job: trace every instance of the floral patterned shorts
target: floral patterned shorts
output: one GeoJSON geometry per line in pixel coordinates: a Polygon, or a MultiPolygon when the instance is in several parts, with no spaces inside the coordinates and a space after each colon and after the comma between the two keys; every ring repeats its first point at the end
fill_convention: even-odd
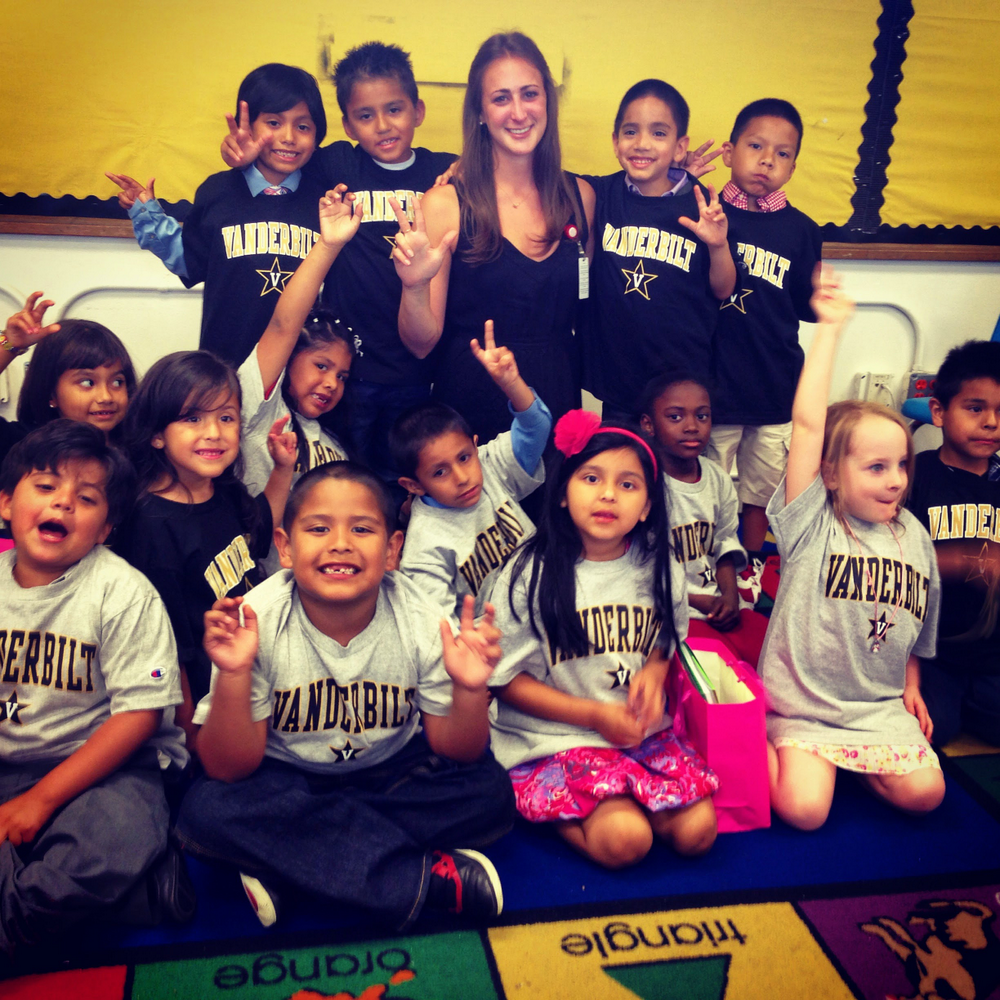
{"type": "Polygon", "coordinates": [[[936,753],[927,744],[893,744],[845,746],[807,742],[787,737],[780,737],[774,740],[775,748],[794,747],[824,758],[839,768],[855,772],[892,775],[903,775],[924,767],[940,768],[940,764],[936,753]]]}
{"type": "Polygon", "coordinates": [[[602,799],[628,794],[649,811],[654,812],[686,806],[714,793],[718,787],[718,778],[690,745],[676,736],[670,728],[649,736],[638,747],[624,749],[592,747],[575,748],[518,765],[510,771],[517,807],[522,816],[533,822],[579,820],[588,816],[602,799]]]}

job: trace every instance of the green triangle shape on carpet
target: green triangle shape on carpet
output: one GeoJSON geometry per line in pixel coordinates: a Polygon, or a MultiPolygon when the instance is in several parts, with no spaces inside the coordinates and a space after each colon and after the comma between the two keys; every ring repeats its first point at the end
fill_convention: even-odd
{"type": "Polygon", "coordinates": [[[730,954],[717,955],[626,965],[604,966],[603,971],[642,1000],[722,1000],[726,991],[730,954]]]}

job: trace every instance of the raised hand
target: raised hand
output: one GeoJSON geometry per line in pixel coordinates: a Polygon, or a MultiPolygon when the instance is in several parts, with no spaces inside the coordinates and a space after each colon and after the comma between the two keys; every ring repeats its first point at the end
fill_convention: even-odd
{"type": "Polygon", "coordinates": [[[817,322],[834,325],[844,323],[853,313],[855,304],[842,289],[840,276],[828,265],[818,264],[813,272],[813,294],[809,303],[817,317],[817,322]]]}
{"type": "Polygon", "coordinates": [[[594,729],[614,746],[625,747],[637,746],[644,739],[645,727],[632,709],[625,703],[601,703],[597,712],[594,729]]]}
{"type": "Polygon", "coordinates": [[[258,630],[256,614],[250,606],[243,606],[243,625],[240,624],[240,607],[243,602],[243,597],[218,599],[205,615],[204,649],[215,666],[227,673],[242,673],[251,671],[258,647],[258,630]]]}
{"type": "Polygon", "coordinates": [[[330,246],[343,246],[352,239],[359,229],[364,212],[362,203],[356,202],[355,195],[348,191],[346,184],[339,184],[320,199],[319,208],[320,231],[323,242],[330,246]]]}
{"type": "Polygon", "coordinates": [[[47,299],[38,302],[44,292],[37,291],[28,296],[24,308],[9,318],[3,332],[4,342],[19,352],[28,348],[50,334],[59,331],[61,327],[58,323],[42,326],[45,312],[55,303],[47,299]]]}
{"type": "Polygon", "coordinates": [[[414,200],[414,222],[410,223],[397,200],[391,197],[389,201],[401,228],[395,238],[396,245],[391,255],[396,268],[396,272],[404,286],[411,287],[429,282],[438,272],[447,255],[453,252],[457,243],[458,233],[453,230],[447,232],[437,247],[431,246],[427,235],[426,224],[419,199],[414,200]]]}
{"type": "Polygon", "coordinates": [[[710,165],[713,160],[722,154],[722,148],[711,150],[714,140],[709,139],[696,149],[687,151],[685,158],[680,165],[689,173],[697,178],[717,169],[715,165],[710,165]]]}
{"type": "Polygon", "coordinates": [[[127,211],[132,208],[137,199],[141,204],[155,199],[154,184],[156,178],[150,178],[146,186],[128,175],[106,172],[105,176],[122,189],[117,196],[120,206],[127,211]]]}
{"type": "Polygon", "coordinates": [[[484,321],[484,346],[480,346],[478,339],[471,339],[470,345],[474,355],[497,385],[505,389],[520,377],[514,354],[505,346],[497,346],[495,342],[493,319],[484,321]]]}
{"type": "Polygon", "coordinates": [[[708,247],[720,247],[725,244],[728,231],[728,221],[714,187],[709,184],[708,188],[710,199],[707,206],[700,187],[695,185],[694,193],[699,213],[699,219],[695,221],[687,217],[679,217],[678,222],[693,232],[708,247]]]}
{"type": "Polygon", "coordinates": [[[255,162],[264,144],[255,138],[252,133],[247,102],[241,101],[239,105],[239,122],[229,113],[225,115],[229,131],[228,136],[224,139],[220,150],[224,162],[231,168],[244,168],[255,162]]]}
{"type": "Polygon", "coordinates": [[[291,418],[287,415],[276,420],[270,429],[267,438],[267,448],[276,468],[288,468],[293,467],[297,456],[297,437],[293,429],[285,429],[291,418]]]}
{"type": "MultiPolygon", "coordinates": [[[[458,636],[453,635],[449,621],[441,618],[440,627],[442,637],[444,666],[453,683],[470,691],[482,691],[493,672],[493,664],[500,658],[496,648],[496,641],[492,640],[486,629],[477,628],[474,619],[475,600],[470,594],[464,597],[458,636]]],[[[491,608],[487,613],[489,620],[488,628],[493,628],[491,608]]]]}

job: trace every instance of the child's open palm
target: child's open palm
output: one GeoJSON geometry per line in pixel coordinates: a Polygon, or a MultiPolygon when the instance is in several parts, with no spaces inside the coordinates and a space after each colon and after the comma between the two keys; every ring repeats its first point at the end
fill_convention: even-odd
{"type": "Polygon", "coordinates": [[[419,198],[414,201],[414,223],[408,220],[396,198],[390,198],[389,202],[396,216],[400,229],[395,238],[396,245],[391,254],[398,275],[404,287],[412,287],[429,282],[439,271],[445,259],[454,249],[459,235],[455,230],[448,231],[437,246],[431,246],[421,205],[419,198]]]}
{"type": "Polygon", "coordinates": [[[355,195],[348,191],[346,184],[339,184],[320,199],[319,206],[320,231],[323,242],[330,246],[342,246],[349,242],[358,231],[363,217],[363,205],[355,202],[355,195]]]}
{"type": "Polygon", "coordinates": [[[230,168],[244,168],[256,161],[263,146],[263,142],[254,138],[251,128],[247,101],[240,101],[239,106],[239,122],[229,113],[225,115],[230,134],[224,139],[220,151],[224,161],[230,168]]]}
{"type": "Polygon", "coordinates": [[[205,629],[203,645],[212,663],[221,671],[229,673],[241,673],[251,671],[258,647],[258,628],[256,614],[250,606],[243,607],[243,624],[240,623],[240,607],[243,601],[242,597],[218,599],[205,615],[205,629]]]}
{"type": "Polygon", "coordinates": [[[497,346],[495,342],[493,319],[485,321],[484,332],[484,347],[480,346],[478,339],[473,338],[470,343],[474,355],[498,386],[505,389],[520,377],[514,353],[505,346],[497,346]]]}
{"type": "Polygon", "coordinates": [[[707,247],[720,247],[725,244],[728,232],[728,221],[713,185],[708,185],[710,200],[706,203],[700,187],[695,185],[694,193],[699,213],[699,219],[695,221],[687,217],[679,217],[678,222],[693,232],[707,247]]]}
{"type": "Polygon", "coordinates": [[[475,623],[474,616],[475,601],[471,595],[466,595],[463,602],[458,637],[453,635],[449,622],[442,618],[440,624],[443,648],[443,660],[446,671],[454,683],[470,691],[480,691],[484,689],[499,657],[498,635],[493,623],[493,607],[488,605],[479,626],[475,623]]]}

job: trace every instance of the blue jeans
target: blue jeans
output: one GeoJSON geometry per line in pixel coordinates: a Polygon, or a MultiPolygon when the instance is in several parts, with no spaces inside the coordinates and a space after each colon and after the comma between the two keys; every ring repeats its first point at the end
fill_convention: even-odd
{"type": "Polygon", "coordinates": [[[182,804],[176,832],[184,848],[205,859],[230,863],[265,880],[275,879],[335,904],[350,904],[376,913],[393,928],[404,929],[418,916],[426,897],[433,850],[485,846],[511,829],[515,814],[513,794],[508,775],[488,750],[474,763],[461,763],[433,755],[424,737],[418,733],[403,750],[383,764],[344,776],[315,774],[267,757],[251,776],[232,784],[201,777],[192,787],[182,804]]]}
{"type": "Polygon", "coordinates": [[[348,384],[351,395],[351,426],[353,439],[361,460],[392,488],[400,503],[406,494],[396,482],[400,473],[394,469],[389,452],[388,440],[389,430],[402,412],[430,398],[430,385],[387,385],[353,378],[348,384]]]}

